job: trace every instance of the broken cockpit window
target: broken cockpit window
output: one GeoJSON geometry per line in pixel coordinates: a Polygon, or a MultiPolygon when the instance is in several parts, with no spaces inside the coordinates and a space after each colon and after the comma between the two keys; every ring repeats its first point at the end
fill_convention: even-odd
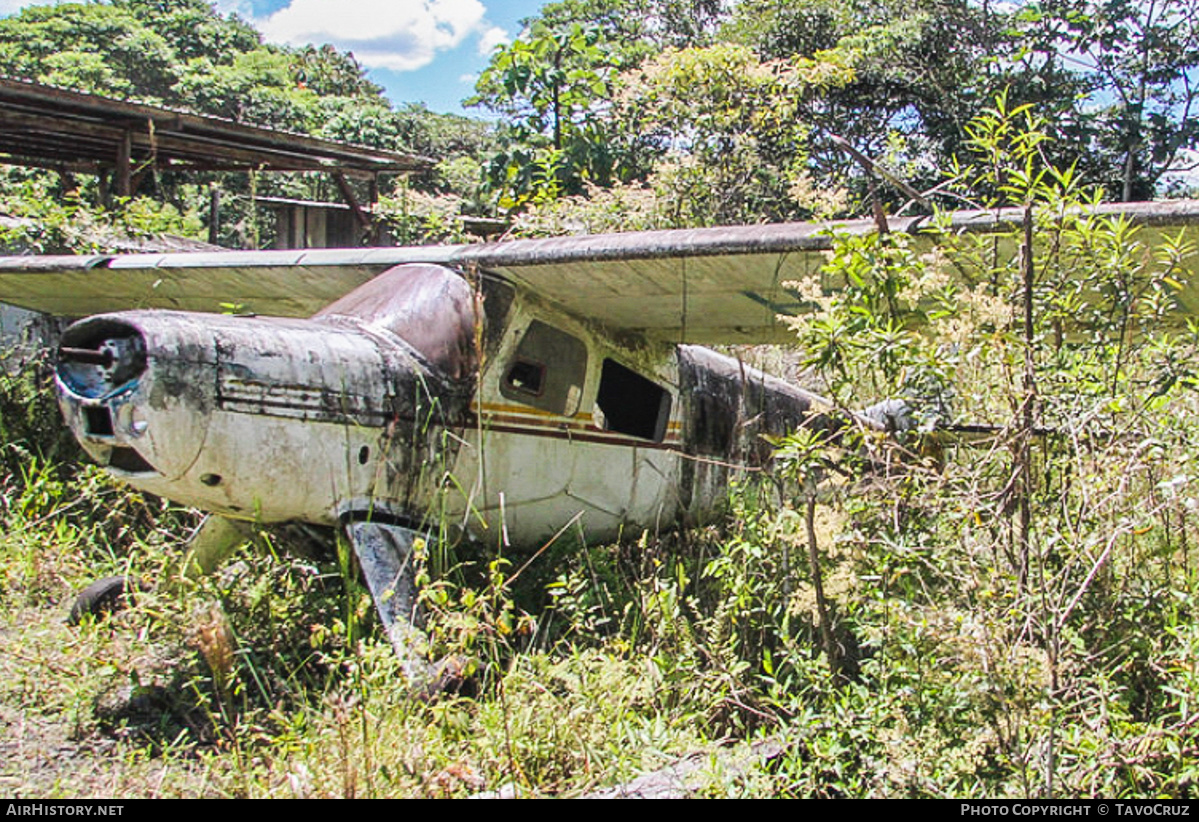
{"type": "Polygon", "coordinates": [[[671,412],[671,395],[667,390],[632,370],[610,359],[604,359],[601,378],[597,399],[597,404],[603,415],[605,429],[657,442],[662,441],[665,436],[671,412]]]}
{"type": "Polygon", "coordinates": [[[587,348],[581,340],[534,319],[529,326],[519,344],[513,358],[503,373],[499,387],[503,397],[556,414],[569,415],[575,413],[584,383],[587,365],[587,348]]]}

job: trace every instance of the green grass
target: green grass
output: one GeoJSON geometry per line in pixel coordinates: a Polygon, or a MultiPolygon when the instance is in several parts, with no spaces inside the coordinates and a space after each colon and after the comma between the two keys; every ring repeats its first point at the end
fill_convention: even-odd
{"type": "MultiPolygon", "coordinates": [[[[507,632],[483,619],[502,606],[518,618],[535,592],[494,591],[487,580],[454,583],[442,619],[458,643],[467,632],[480,663],[477,694],[416,702],[405,692],[391,651],[374,629],[368,600],[325,565],[246,550],[212,578],[192,587],[159,585],[118,616],[72,628],[62,622],[71,593],[96,575],[123,570],[159,582],[188,516],[138,498],[85,470],[76,475],[35,472],[10,485],[4,535],[0,707],[9,737],[24,740],[0,771],[1,782],[17,796],[463,796],[507,787],[527,796],[568,796],[623,782],[718,741],[770,736],[785,747],[771,767],[712,774],[699,790],[704,795],[896,796],[1190,795],[1194,793],[1199,632],[1192,627],[1193,573],[1159,527],[1119,540],[1108,567],[1072,613],[1054,660],[1032,603],[1021,598],[1012,572],[959,532],[956,544],[944,541],[946,522],[925,510],[922,530],[887,535],[867,511],[844,510],[822,525],[831,592],[843,640],[854,639],[857,675],[837,676],[820,652],[808,581],[800,565],[785,585],[778,564],[783,542],[799,542],[792,515],[741,508],[731,529],[698,535],[686,554],[671,540],[645,539],[634,567],[627,549],[599,547],[566,559],[551,607],[507,632]],[[128,517],[134,525],[114,529],[105,517],[128,517]],[[80,502],[90,494],[105,502],[102,511],[80,502]],[[730,560],[718,574],[706,557],[730,560]]],[[[951,484],[954,468],[920,482],[951,484]]]]}
{"type": "MultiPolygon", "coordinates": [[[[767,737],[783,747],[773,761],[734,769],[713,766],[694,787],[700,795],[867,796],[1193,796],[1199,771],[1199,633],[1195,626],[1199,395],[1181,382],[1158,395],[1059,394],[1071,411],[1036,449],[1027,553],[1022,556],[1012,440],[903,459],[899,468],[821,486],[814,526],[826,605],[824,617],[815,600],[802,495],[759,494],[760,485],[744,481],[732,492],[729,521],[721,528],[546,553],[511,585],[513,566],[479,549],[459,552],[428,588],[431,629],[438,652],[466,652],[477,661],[472,694],[417,701],[406,691],[362,585],[341,575],[335,552],[315,556],[286,532],[274,532],[201,582],[184,582],[173,571],[196,515],[115,485],[95,469],[41,457],[58,430],[20,423],[19,415],[37,409],[36,381],[4,378],[5,420],[23,434],[0,445],[8,471],[0,481],[0,716],[6,741],[0,783],[13,796],[464,796],[503,789],[524,796],[573,796],[630,780],[690,753],[767,737]],[[73,594],[96,577],[119,573],[150,583],[131,608],[71,628],[63,622],[73,594]],[[826,617],[838,648],[831,666],[819,624],[826,617]]],[[[1189,362],[1194,341],[1184,336],[1129,360],[1129,386],[1165,359],[1189,362]]],[[[784,448],[783,473],[811,457],[794,443],[784,448]]],[[[1089,384],[1090,359],[1071,365],[1089,384]]],[[[830,449],[820,459],[857,459],[830,449]]]]}

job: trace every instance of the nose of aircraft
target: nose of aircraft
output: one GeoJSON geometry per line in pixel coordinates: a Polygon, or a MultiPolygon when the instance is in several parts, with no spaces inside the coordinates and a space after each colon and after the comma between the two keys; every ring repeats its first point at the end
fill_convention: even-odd
{"type": "Polygon", "coordinates": [[[91,457],[119,478],[143,490],[209,511],[270,521],[335,522],[348,511],[383,510],[396,517],[417,518],[440,473],[428,467],[454,452],[438,433],[447,424],[465,425],[475,381],[475,295],[468,284],[452,270],[431,266],[399,266],[310,319],[218,315],[162,310],[137,310],[94,316],[72,325],[62,336],[55,379],[65,420],[91,457]]]}
{"type": "Polygon", "coordinates": [[[136,312],[120,315],[102,315],[78,322],[65,331],[59,348],[56,378],[60,402],[67,423],[87,453],[102,466],[127,479],[144,476],[178,477],[195,461],[203,442],[207,423],[203,409],[210,404],[215,356],[211,339],[201,328],[174,327],[168,343],[159,340],[152,323],[140,322],[136,312]],[[170,358],[163,358],[164,346],[170,349],[170,358]]]}

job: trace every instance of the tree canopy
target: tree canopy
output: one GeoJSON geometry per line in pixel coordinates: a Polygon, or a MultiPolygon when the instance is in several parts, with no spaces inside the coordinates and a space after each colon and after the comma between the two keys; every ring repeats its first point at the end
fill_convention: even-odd
{"type": "MultiPolygon", "coordinates": [[[[935,201],[958,206],[950,176],[971,143],[967,123],[1002,95],[1010,107],[1031,104],[1044,120],[1046,158],[1089,183],[1103,185],[1107,199],[1143,199],[1187,186],[1179,172],[1198,144],[1199,0],[1029,0],[1012,5],[963,0],[565,0],[547,3],[511,42],[495,51],[467,103],[488,114],[487,121],[435,114],[421,105],[387,100],[351,54],[324,43],[297,48],[268,45],[250,24],[201,0],[107,0],[27,8],[0,21],[0,73],[63,86],[433,157],[440,167],[408,183],[403,191],[455,199],[438,207],[477,214],[518,215],[532,232],[561,231],[567,222],[607,228],[694,225],[860,214],[873,208],[925,208],[861,162],[868,157],[935,201]]],[[[329,196],[317,183],[269,183],[289,195],[329,196]]]]}
{"type": "Polygon", "coordinates": [[[503,203],[520,209],[545,193],[571,197],[591,188],[638,185],[668,198],[679,193],[680,168],[692,177],[682,200],[659,210],[667,223],[777,219],[828,210],[860,214],[875,196],[894,209],[908,204],[906,195],[880,182],[845,150],[845,145],[894,169],[914,186],[937,195],[969,141],[967,123],[1002,94],[1012,107],[1031,103],[1046,120],[1046,155],[1060,167],[1075,167],[1084,180],[1104,186],[1108,199],[1144,199],[1169,188],[1169,176],[1199,139],[1195,97],[1199,50],[1194,0],[1153,0],[1149,2],[1058,0],[1001,5],[969,0],[567,0],[547,5],[519,39],[497,53],[480,80],[474,102],[500,114],[504,137],[488,181],[503,203]],[[739,187],[758,193],[733,209],[695,206],[705,195],[737,199],[739,187]]]}

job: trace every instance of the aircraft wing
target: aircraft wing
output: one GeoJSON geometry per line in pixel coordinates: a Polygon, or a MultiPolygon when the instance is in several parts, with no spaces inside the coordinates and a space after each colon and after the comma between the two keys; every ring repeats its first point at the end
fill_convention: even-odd
{"type": "MultiPolygon", "coordinates": [[[[670,342],[751,343],[786,341],[792,334],[776,317],[801,311],[804,306],[783,284],[819,273],[835,232],[861,234],[877,230],[871,219],[828,224],[800,223],[591,235],[467,245],[391,248],[213,252],[116,256],[18,257],[0,258],[0,301],[49,313],[71,316],[131,308],[157,307],[218,312],[229,305],[264,315],[307,316],[390,267],[409,262],[435,263],[494,272],[581,317],[593,319],[614,330],[633,332],[670,342]]],[[[1182,229],[1199,246],[1199,201],[1099,205],[1100,213],[1122,215],[1143,228],[1145,242],[1153,243],[1155,233],[1182,229]]],[[[1019,225],[1019,211],[955,212],[949,231],[997,233],[1019,225]]],[[[918,232],[928,224],[921,218],[890,219],[892,232],[918,232]]],[[[1179,298],[1185,313],[1199,313],[1199,288],[1192,284],[1179,298]]],[[[1193,255],[1189,264],[1194,276],[1199,266],[1193,255]]]]}
{"type": "Polygon", "coordinates": [[[218,312],[232,307],[269,316],[306,317],[396,264],[407,262],[446,262],[453,247],[422,248],[330,249],[164,253],[122,255],[36,256],[0,257],[0,301],[43,313],[72,317],[137,308],[162,308],[195,311],[218,312]]]}

